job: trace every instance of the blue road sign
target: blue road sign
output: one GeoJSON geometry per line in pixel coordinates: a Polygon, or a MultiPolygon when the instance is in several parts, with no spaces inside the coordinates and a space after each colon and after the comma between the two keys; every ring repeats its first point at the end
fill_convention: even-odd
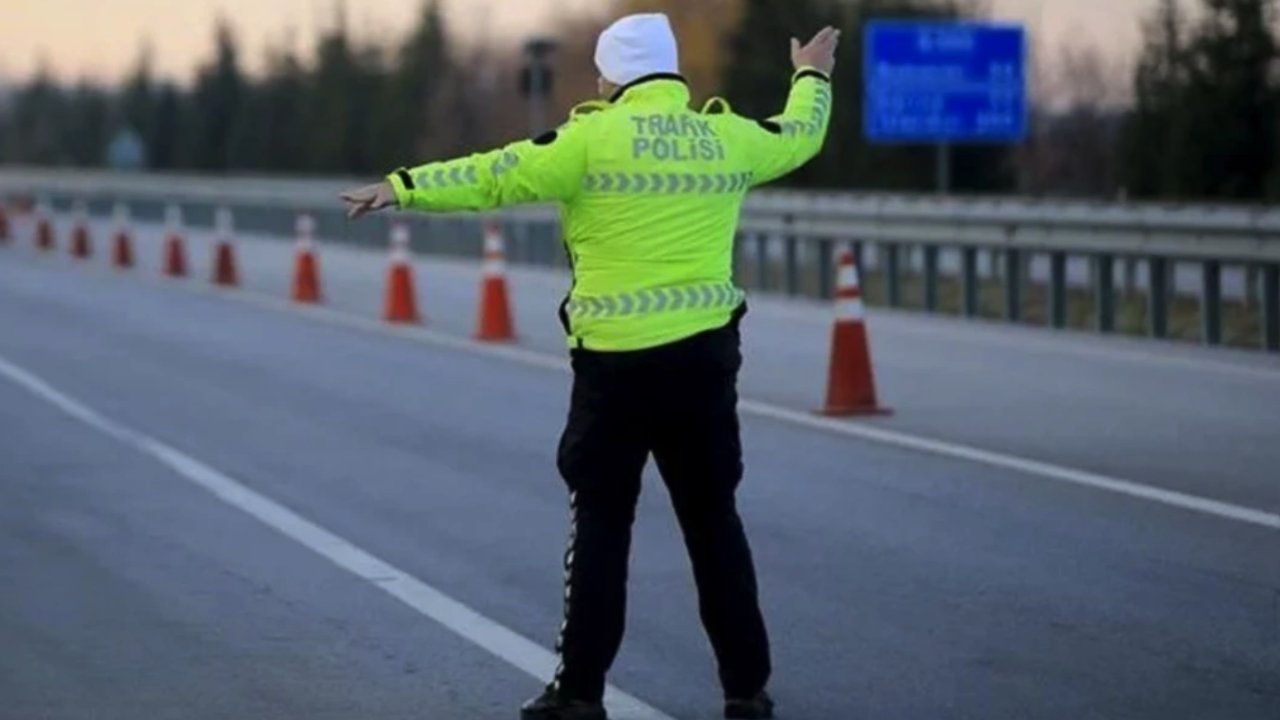
{"type": "Polygon", "coordinates": [[[864,40],[864,133],[869,141],[887,143],[1018,142],[1027,134],[1026,33],[1020,25],[937,22],[875,21],[867,24],[864,40]]]}

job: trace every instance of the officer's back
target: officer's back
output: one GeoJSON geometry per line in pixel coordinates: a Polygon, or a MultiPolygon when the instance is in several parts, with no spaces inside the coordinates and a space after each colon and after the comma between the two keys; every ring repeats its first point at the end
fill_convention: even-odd
{"type": "Polygon", "coordinates": [[[724,101],[712,100],[701,111],[690,108],[690,92],[683,79],[675,75],[653,75],[617,90],[608,106],[578,112],[567,126],[534,142],[563,145],[562,155],[581,157],[580,187],[565,195],[565,242],[575,269],[576,284],[565,313],[569,332],[577,346],[607,350],[626,350],[653,346],[723,324],[731,311],[741,303],[742,293],[732,285],[732,251],[741,204],[750,189],[804,163],[820,148],[831,101],[827,79],[815,71],[799,74],[787,112],[772,121],[748,120],[729,111],[724,101]]]}

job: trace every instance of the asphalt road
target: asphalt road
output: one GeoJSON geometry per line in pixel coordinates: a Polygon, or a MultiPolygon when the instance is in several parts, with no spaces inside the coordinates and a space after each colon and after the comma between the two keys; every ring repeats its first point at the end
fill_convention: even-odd
{"type": "MultiPolygon", "coordinates": [[[[1280,512],[1280,443],[1274,442],[1280,418],[1280,357],[1265,354],[976,322],[873,310],[870,322],[872,348],[882,401],[896,411],[893,417],[876,421],[875,425],[1280,512]]],[[[747,396],[803,411],[820,406],[827,370],[831,309],[826,305],[756,296],[745,324],[746,363],[742,385],[747,396]]],[[[384,251],[335,243],[321,237],[319,253],[327,306],[367,317],[377,317],[382,309],[386,260],[384,251]]],[[[417,268],[418,301],[431,329],[464,338],[474,330],[480,266],[473,262],[420,258],[417,268]]],[[[568,285],[568,276],[554,270],[515,268],[511,282],[521,346],[562,358],[565,345],[555,310],[568,285]]],[[[237,246],[245,289],[276,297],[287,297],[291,274],[293,243],[243,234],[237,246]]],[[[143,224],[136,232],[140,276],[156,277],[162,256],[162,228],[143,224]]],[[[192,280],[201,285],[208,279],[213,240],[207,231],[194,230],[187,237],[192,280]]],[[[109,222],[96,222],[97,267],[105,263],[109,222]]],[[[18,254],[28,254],[27,228],[18,221],[18,254]]],[[[69,224],[62,216],[58,233],[64,247],[69,224]]]]}
{"type": "MultiPolygon", "coordinates": [[[[1280,718],[1280,530],[1259,524],[748,414],[744,423],[748,471],[741,504],[755,547],[778,668],[774,684],[784,718],[1280,718]]],[[[37,255],[21,244],[0,249],[0,359],[113,422],[189,456],[514,632],[550,648],[560,619],[560,560],[567,523],[566,497],[551,458],[568,396],[549,304],[563,278],[529,271],[514,278],[524,345],[547,359],[542,366],[435,340],[418,342],[161,283],[37,255]]],[[[0,718],[512,718],[515,704],[538,689],[538,680],[408,604],[140,449],[60,409],[9,373],[0,387],[0,718]]],[[[1280,450],[1276,446],[1280,386],[1272,358],[889,315],[871,326],[883,394],[899,413],[873,427],[964,444],[1270,513],[1280,509],[1280,450]]],[[[718,694],[676,529],[658,483],[650,482],[637,523],[629,635],[612,681],[670,718],[715,718],[718,694]]],[[[744,395],[785,408],[806,410],[820,395],[825,308],[761,300],[749,320],[744,395]]],[[[459,263],[420,264],[424,305],[441,336],[464,336],[472,324],[476,269],[459,263]]],[[[381,257],[326,247],[322,258],[331,305],[355,316],[377,311],[381,257]]],[[[245,240],[241,253],[249,289],[278,295],[287,281],[288,245],[245,240]]],[[[159,257],[145,236],[142,258],[159,257]]]]}

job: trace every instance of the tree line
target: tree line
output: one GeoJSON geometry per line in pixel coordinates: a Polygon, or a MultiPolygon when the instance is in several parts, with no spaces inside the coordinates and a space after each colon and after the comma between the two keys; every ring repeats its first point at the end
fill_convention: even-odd
{"type": "MultiPolygon", "coordinates": [[[[454,41],[437,0],[427,0],[404,39],[390,44],[356,39],[340,15],[304,55],[287,46],[268,51],[263,72],[248,74],[233,27],[224,21],[215,28],[214,50],[188,87],[158,79],[145,52],[122,86],[63,85],[41,71],[16,91],[0,117],[0,162],[68,166],[100,166],[110,140],[124,130],[138,135],[149,169],[293,173],[367,174],[498,144],[527,134],[527,109],[518,89],[520,47],[465,47],[454,41]]],[[[1103,92],[1116,83],[1102,68],[1096,52],[1064,52],[1053,70],[1070,85],[1032,107],[1032,134],[1022,146],[964,145],[953,148],[953,187],[961,193],[1016,192],[1074,196],[1242,200],[1280,199],[1280,65],[1277,47],[1277,0],[1161,0],[1143,24],[1143,44],[1132,71],[1117,92],[1103,92]]],[[[682,42],[682,63],[698,98],[723,95],[737,112],[762,118],[779,110],[791,74],[785,40],[830,23],[843,29],[833,122],[825,153],[788,181],[798,186],[927,192],[934,184],[935,156],[932,147],[871,145],[862,137],[862,27],[874,17],[967,18],[982,14],[979,0],[612,0],[597,14],[565,17],[559,33],[554,104],[559,113],[595,93],[591,56],[597,31],[618,13],[654,9],[670,13],[682,42]]]]}

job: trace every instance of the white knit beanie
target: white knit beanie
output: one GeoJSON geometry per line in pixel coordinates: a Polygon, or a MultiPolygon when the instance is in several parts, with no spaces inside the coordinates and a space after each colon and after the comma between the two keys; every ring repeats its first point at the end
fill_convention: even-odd
{"type": "Polygon", "coordinates": [[[595,61],[601,76],[606,80],[617,85],[626,85],[645,76],[661,73],[679,73],[679,68],[677,43],[667,15],[661,13],[632,15],[621,18],[604,31],[599,37],[595,57],[595,61]]]}

